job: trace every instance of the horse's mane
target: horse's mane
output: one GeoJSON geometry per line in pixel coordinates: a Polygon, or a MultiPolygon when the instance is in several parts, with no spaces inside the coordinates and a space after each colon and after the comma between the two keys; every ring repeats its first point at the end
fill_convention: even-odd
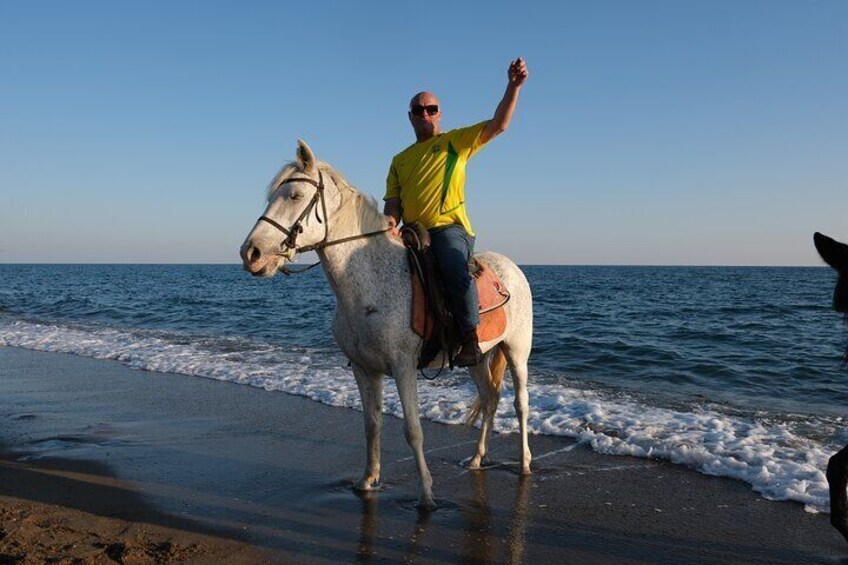
{"type": "MultiPolygon", "coordinates": [[[[387,228],[387,219],[380,211],[375,199],[364,194],[350,184],[344,176],[327,163],[322,161],[317,161],[316,165],[323,174],[330,177],[339,190],[341,201],[338,213],[333,218],[332,229],[342,231],[359,231],[363,233],[387,228]]],[[[268,185],[266,193],[266,200],[270,201],[283,182],[296,173],[304,171],[297,161],[293,161],[283,166],[268,185]]]]}

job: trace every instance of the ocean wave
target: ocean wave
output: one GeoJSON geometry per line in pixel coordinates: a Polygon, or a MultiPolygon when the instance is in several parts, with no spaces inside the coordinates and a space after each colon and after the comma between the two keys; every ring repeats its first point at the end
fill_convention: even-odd
{"type": "MultiPolygon", "coordinates": [[[[837,419],[748,414],[707,405],[662,407],[626,394],[589,390],[563,385],[531,383],[529,424],[533,433],[574,438],[601,453],[667,460],[708,474],[735,478],[753,485],[753,489],[769,499],[800,501],[813,511],[825,511],[828,503],[828,488],[824,471],[830,453],[836,449],[833,437],[842,422],[837,419]]],[[[94,358],[117,360],[134,369],[191,375],[304,396],[326,404],[359,409],[360,405],[357,387],[345,360],[336,350],[279,345],[245,337],[197,336],[159,331],[55,324],[18,320],[0,321],[0,344],[40,351],[68,353],[94,358]]],[[[475,393],[471,382],[454,374],[444,380],[419,382],[421,417],[448,424],[462,423],[475,393]]],[[[495,430],[502,433],[517,433],[512,391],[506,388],[495,418],[495,430]]],[[[393,381],[386,379],[384,412],[402,418],[401,406],[393,381]]]]}

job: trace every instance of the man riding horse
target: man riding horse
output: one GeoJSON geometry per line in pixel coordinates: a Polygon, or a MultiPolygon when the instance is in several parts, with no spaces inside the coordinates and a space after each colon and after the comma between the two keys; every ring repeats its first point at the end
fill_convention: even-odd
{"type": "Polygon", "coordinates": [[[384,211],[394,228],[402,219],[405,224],[416,222],[429,231],[431,240],[430,246],[444,282],[447,301],[461,332],[463,345],[454,361],[457,366],[476,366],[482,358],[476,331],[479,321],[477,289],[468,271],[468,261],[473,257],[475,237],[466,211],[464,190],[466,162],[485,144],[508,128],[518,99],[519,92],[529,73],[524,61],[520,57],[509,65],[507,87],[492,119],[468,127],[442,132],[440,125],[442,114],[438,99],[431,92],[419,92],[410,101],[408,116],[416,137],[416,142],[394,156],[388,173],[384,211]]]}

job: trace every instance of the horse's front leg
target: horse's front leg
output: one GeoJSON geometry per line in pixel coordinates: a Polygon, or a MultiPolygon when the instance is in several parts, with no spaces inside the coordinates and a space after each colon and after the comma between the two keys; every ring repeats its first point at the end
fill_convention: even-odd
{"type": "Polygon", "coordinates": [[[383,378],[381,374],[371,374],[357,364],[353,364],[353,371],[359,389],[363,411],[366,439],[367,458],[365,471],[361,479],[354,484],[354,489],[362,491],[378,490],[379,486],[381,467],[382,390],[383,378]]]}
{"type": "Polygon", "coordinates": [[[406,439],[412,450],[417,464],[419,476],[419,507],[424,510],[432,510],[436,508],[432,492],[432,479],[425,458],[423,448],[423,434],[420,422],[416,373],[413,365],[404,370],[395,372],[396,383],[404,414],[404,427],[406,439]]]}
{"type": "Polygon", "coordinates": [[[826,475],[829,486],[830,502],[830,522],[848,541],[848,503],[846,491],[848,487],[848,445],[829,459],[826,475]]]}

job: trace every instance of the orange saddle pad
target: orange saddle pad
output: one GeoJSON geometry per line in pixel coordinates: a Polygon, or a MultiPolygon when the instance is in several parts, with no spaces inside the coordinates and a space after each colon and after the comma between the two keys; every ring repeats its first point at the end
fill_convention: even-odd
{"type": "MultiPolygon", "coordinates": [[[[479,270],[473,276],[477,287],[479,304],[480,322],[477,328],[478,339],[482,342],[493,340],[501,336],[506,328],[506,313],[503,307],[509,299],[509,293],[505,286],[500,282],[495,272],[478,260],[479,270]]],[[[425,304],[423,288],[417,276],[413,273],[411,278],[413,291],[412,308],[412,328],[416,334],[426,339],[430,339],[435,321],[433,313],[425,310],[425,304]]]]}

